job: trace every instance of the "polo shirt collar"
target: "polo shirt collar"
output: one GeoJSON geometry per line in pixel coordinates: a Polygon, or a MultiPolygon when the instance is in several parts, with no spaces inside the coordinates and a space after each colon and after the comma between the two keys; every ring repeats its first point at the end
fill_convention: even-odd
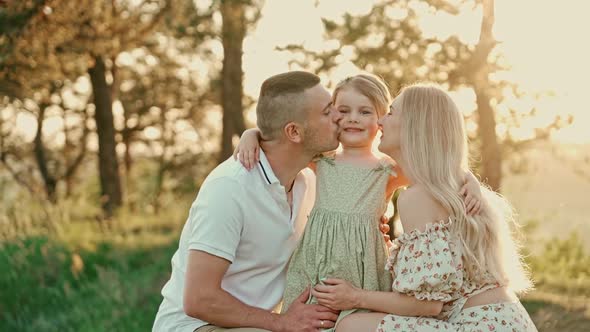
{"type": "Polygon", "coordinates": [[[258,164],[258,167],[261,171],[265,181],[268,184],[280,183],[279,179],[278,179],[273,171],[267,158],[265,154],[261,148],[260,150],[260,156],[258,164]]]}

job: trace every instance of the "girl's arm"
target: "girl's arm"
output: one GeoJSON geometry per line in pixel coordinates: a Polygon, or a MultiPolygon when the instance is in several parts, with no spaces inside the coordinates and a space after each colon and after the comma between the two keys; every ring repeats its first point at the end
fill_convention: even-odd
{"type": "Polygon", "coordinates": [[[245,168],[249,170],[252,169],[259,160],[260,146],[260,130],[257,128],[252,128],[244,131],[241,136],[238,145],[234,151],[233,154],[234,159],[240,158],[239,160],[245,168]]]}
{"type": "MultiPolygon", "coordinates": [[[[240,140],[236,148],[233,153],[233,158],[238,159],[246,169],[251,170],[259,160],[260,152],[260,147],[261,133],[258,128],[251,128],[244,131],[241,136],[240,140]]],[[[313,161],[309,163],[308,167],[312,169],[315,174],[316,170],[316,163],[317,162],[313,161]]]]}
{"type": "Polygon", "coordinates": [[[371,291],[358,288],[346,281],[341,279],[332,278],[323,280],[324,285],[317,285],[312,291],[312,295],[317,298],[318,303],[334,310],[362,309],[366,309],[377,312],[382,312],[405,316],[437,316],[442,310],[443,302],[439,301],[434,301],[418,300],[417,298],[394,291],[390,292],[375,291],[371,291]]]}

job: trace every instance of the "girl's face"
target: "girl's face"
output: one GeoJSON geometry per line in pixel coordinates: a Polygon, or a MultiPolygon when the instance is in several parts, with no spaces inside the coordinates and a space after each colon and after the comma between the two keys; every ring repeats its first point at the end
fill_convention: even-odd
{"type": "Polygon", "coordinates": [[[390,156],[397,154],[400,150],[400,124],[401,124],[399,108],[399,102],[394,101],[390,107],[389,112],[383,117],[378,121],[378,123],[382,132],[381,139],[378,149],[382,152],[390,156]]]}
{"type": "Polygon", "coordinates": [[[343,147],[362,147],[371,146],[374,139],[378,131],[378,114],[375,108],[369,99],[365,96],[352,88],[345,88],[338,92],[334,107],[341,114],[342,118],[339,123],[340,127],[340,134],[339,139],[343,147]]]}

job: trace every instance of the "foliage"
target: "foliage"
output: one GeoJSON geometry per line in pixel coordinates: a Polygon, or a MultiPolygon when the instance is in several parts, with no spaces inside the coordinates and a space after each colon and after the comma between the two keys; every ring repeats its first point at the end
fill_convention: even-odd
{"type": "Polygon", "coordinates": [[[529,261],[533,274],[536,286],[541,289],[546,289],[556,292],[579,296],[580,295],[590,296],[590,256],[586,250],[578,233],[572,233],[568,238],[562,239],[555,238],[545,244],[544,249],[540,255],[530,257],[529,261]]]}
{"type": "MultiPolygon", "coordinates": [[[[544,128],[538,128],[531,139],[517,139],[513,134],[527,118],[536,115],[539,109],[522,110],[506,102],[505,97],[512,96],[519,98],[534,96],[541,99],[545,92],[525,91],[514,82],[498,79],[496,73],[511,69],[505,59],[495,48],[497,43],[492,40],[476,45],[463,41],[456,34],[445,37],[425,35],[419,19],[427,15],[456,15],[467,8],[481,6],[482,0],[457,1],[441,0],[378,0],[368,13],[354,15],[347,13],[336,19],[323,18],[325,45],[332,45],[331,49],[319,51],[307,49],[301,45],[291,44],[278,49],[297,54],[291,64],[315,72],[329,78],[337,67],[348,60],[358,68],[382,77],[388,84],[392,94],[397,94],[402,86],[421,81],[435,82],[454,90],[465,88],[473,89],[477,93],[485,92],[493,109],[494,123],[502,124],[507,130],[496,134],[502,159],[520,158],[517,152],[537,141],[547,139],[551,132],[571,124],[572,119],[558,117],[544,128]],[[482,75],[489,79],[484,87],[474,84],[482,75]],[[492,49],[489,56],[481,56],[482,50],[492,49]]],[[[496,128],[478,128],[477,122],[482,115],[465,109],[467,123],[474,124],[468,132],[473,156],[482,156],[482,129],[495,134],[496,128]]],[[[484,165],[497,155],[473,159],[473,167],[480,172],[484,165]]],[[[494,165],[496,169],[502,166],[494,165]]]]}
{"type": "MultiPolygon", "coordinates": [[[[0,214],[0,269],[7,272],[0,275],[0,330],[7,331],[52,330],[75,331],[102,331],[107,330],[138,331],[150,329],[161,297],[159,292],[170,270],[170,259],[177,245],[178,234],[190,205],[191,194],[175,200],[168,198],[170,202],[157,215],[148,206],[133,212],[123,207],[114,218],[108,221],[98,219],[100,207],[92,196],[60,201],[57,206],[40,204],[25,197],[4,204],[10,211],[0,214]]],[[[96,188],[96,181],[87,185],[96,188]]]]}
{"type": "Polygon", "coordinates": [[[173,241],[166,247],[155,246],[148,248],[124,249],[102,241],[94,251],[69,249],[60,243],[44,237],[36,237],[5,244],[0,247],[0,266],[8,272],[1,275],[0,282],[4,290],[0,296],[0,306],[2,310],[0,329],[8,331],[25,330],[101,331],[108,330],[137,331],[150,329],[161,297],[157,291],[169,267],[169,258],[174,250],[173,241]]]}

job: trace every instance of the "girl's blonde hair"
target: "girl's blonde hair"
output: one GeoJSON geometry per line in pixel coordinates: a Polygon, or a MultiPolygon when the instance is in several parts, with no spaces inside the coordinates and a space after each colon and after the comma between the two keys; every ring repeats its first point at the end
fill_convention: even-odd
{"type": "Polygon", "coordinates": [[[339,82],[336,86],[333,93],[333,102],[335,102],[339,92],[346,88],[350,87],[361,94],[367,97],[371,102],[375,108],[378,115],[380,117],[386,114],[391,103],[391,95],[385,82],[378,77],[370,74],[359,74],[347,78],[339,82]]]}
{"type": "Polygon", "coordinates": [[[510,224],[515,224],[513,210],[507,201],[498,194],[482,186],[484,208],[478,216],[468,216],[463,200],[459,193],[464,174],[468,169],[467,137],[465,132],[463,116],[449,95],[436,85],[418,84],[404,88],[395,100],[393,105],[400,114],[400,127],[401,153],[407,164],[406,174],[412,181],[423,184],[435,199],[449,212],[452,218],[451,232],[458,236],[463,255],[465,269],[470,279],[479,282],[487,282],[491,277],[500,284],[509,286],[515,291],[526,291],[531,285],[525,265],[519,252],[519,246],[514,238],[510,224]]]}

